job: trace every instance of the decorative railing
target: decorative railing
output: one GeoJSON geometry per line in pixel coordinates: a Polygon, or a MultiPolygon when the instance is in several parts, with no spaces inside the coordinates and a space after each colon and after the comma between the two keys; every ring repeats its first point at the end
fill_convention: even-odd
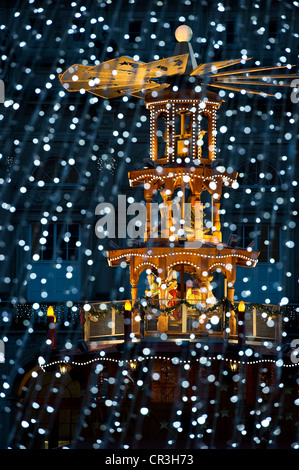
{"type": "Polygon", "coordinates": [[[169,307],[163,301],[139,299],[131,303],[123,301],[90,303],[85,311],[84,338],[86,342],[135,340],[145,337],[154,337],[169,340],[177,338],[195,339],[199,337],[222,338],[231,341],[239,341],[240,330],[244,330],[245,342],[263,342],[268,341],[275,344],[281,341],[282,329],[282,317],[279,306],[258,304],[245,304],[245,310],[242,315],[238,310],[239,304],[230,305],[226,299],[205,309],[197,301],[180,301],[176,304],[169,307]],[[239,323],[243,318],[243,328],[239,323]]]}
{"type": "MultiPolygon", "coordinates": [[[[133,302],[123,301],[63,303],[51,304],[58,328],[58,334],[70,328],[80,328],[85,342],[118,341],[135,340],[144,337],[158,338],[172,340],[177,338],[194,339],[201,337],[226,339],[230,341],[238,341],[240,332],[239,321],[243,314],[246,342],[267,342],[275,344],[287,342],[288,338],[297,337],[299,321],[299,306],[294,304],[283,306],[245,303],[245,312],[239,313],[239,304],[232,305],[225,299],[207,308],[195,301],[178,300],[176,304],[170,306],[159,300],[149,300],[142,298],[133,302]],[[129,310],[124,309],[127,302],[129,310]],[[282,324],[284,331],[282,335],[282,324]]],[[[47,328],[47,314],[50,304],[32,304],[18,305],[12,307],[3,303],[0,307],[0,315],[3,325],[9,329],[33,327],[34,331],[47,328]]]]}

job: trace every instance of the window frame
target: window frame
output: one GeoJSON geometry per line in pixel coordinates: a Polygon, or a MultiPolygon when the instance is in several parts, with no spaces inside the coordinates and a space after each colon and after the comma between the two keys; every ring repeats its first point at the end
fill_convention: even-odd
{"type": "Polygon", "coordinates": [[[280,188],[282,184],[282,179],[280,174],[276,171],[275,167],[270,164],[272,163],[261,161],[263,162],[258,162],[252,163],[253,166],[252,171],[248,171],[250,163],[251,162],[246,162],[240,165],[238,169],[238,175],[239,187],[242,188],[260,189],[262,185],[264,189],[270,191],[272,187],[280,188]],[[266,174],[271,173],[274,177],[275,184],[271,184],[271,179],[263,178],[259,176],[262,173],[266,174]],[[252,184],[243,184],[243,181],[250,180],[248,179],[252,179],[252,184]],[[250,175],[254,175],[254,179],[250,178],[250,175]],[[244,174],[244,177],[239,175],[244,174]]]}
{"type": "Polygon", "coordinates": [[[243,248],[247,248],[250,242],[254,241],[253,250],[260,251],[259,259],[259,263],[265,264],[269,264],[271,259],[275,259],[275,263],[280,262],[281,256],[281,228],[280,224],[270,225],[272,224],[263,224],[255,225],[251,224],[247,224],[239,227],[242,232],[242,236],[240,236],[240,232],[236,232],[239,238],[237,245],[243,248]],[[253,238],[249,238],[249,231],[247,235],[245,232],[247,228],[256,234],[253,238]],[[278,244],[278,249],[272,249],[273,247],[272,241],[276,241],[278,244]],[[263,229],[266,233],[267,238],[261,237],[263,229]],[[271,230],[278,231],[271,237],[271,230]],[[273,253],[275,253],[278,258],[274,258],[273,253]],[[263,243],[267,240],[270,242],[267,244],[263,243]],[[261,231],[261,235],[259,235],[258,231],[261,231]],[[262,256],[266,254],[266,257],[262,256]]]}
{"type": "Polygon", "coordinates": [[[80,244],[77,248],[77,255],[75,259],[69,259],[69,242],[64,242],[66,246],[66,257],[62,257],[62,255],[57,253],[59,249],[60,242],[58,239],[59,234],[58,231],[58,226],[62,226],[62,231],[65,226],[65,233],[70,232],[69,227],[72,225],[76,225],[78,229],[78,234],[75,242],[81,242],[81,233],[82,235],[81,225],[77,222],[66,223],[58,222],[52,222],[44,226],[38,221],[36,222],[31,222],[29,229],[29,243],[30,248],[29,253],[30,261],[40,263],[40,262],[47,263],[45,262],[54,263],[52,262],[61,263],[69,263],[67,264],[77,263],[81,261],[81,255],[80,244]],[[37,241],[36,245],[39,249],[33,252],[33,231],[34,225],[40,225],[40,234],[42,237],[42,232],[45,230],[49,231],[49,227],[53,227],[53,234],[51,238],[53,238],[52,245],[53,246],[48,249],[52,251],[52,255],[49,259],[44,259],[43,252],[47,250],[41,247],[47,244],[38,246],[39,241],[37,241]],[[33,257],[36,253],[41,257],[37,260],[34,260],[33,257]]]}

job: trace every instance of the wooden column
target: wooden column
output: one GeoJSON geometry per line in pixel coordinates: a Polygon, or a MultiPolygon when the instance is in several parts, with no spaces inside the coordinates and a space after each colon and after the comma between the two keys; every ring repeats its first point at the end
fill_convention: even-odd
{"type": "Polygon", "coordinates": [[[167,195],[165,191],[161,191],[161,195],[163,200],[163,209],[160,211],[161,215],[161,238],[165,238],[168,239],[170,235],[170,216],[171,206],[172,202],[169,196],[170,195],[167,195]]]}
{"type": "Polygon", "coordinates": [[[148,197],[146,197],[146,224],[144,234],[144,242],[145,242],[150,238],[151,220],[151,203],[152,199],[148,197]]]}
{"type": "Polygon", "coordinates": [[[195,199],[194,206],[195,216],[194,225],[195,241],[199,241],[203,240],[203,205],[201,202],[200,197],[197,196],[195,199]]]}
{"type": "Polygon", "coordinates": [[[216,202],[214,202],[214,218],[213,225],[215,226],[216,230],[215,229],[214,234],[219,240],[220,243],[222,240],[221,226],[220,219],[220,213],[219,215],[220,207],[220,202],[218,201],[216,202]]]}
{"type": "Polygon", "coordinates": [[[213,144],[213,133],[212,135],[213,130],[212,125],[212,121],[210,115],[207,114],[205,117],[207,118],[208,122],[208,158],[211,163],[213,160],[213,152],[212,148],[213,144]]]}
{"type": "Polygon", "coordinates": [[[152,183],[150,183],[149,178],[146,178],[145,180],[144,197],[145,201],[146,199],[146,224],[144,234],[144,240],[145,242],[150,238],[151,234],[151,205],[154,192],[154,189],[152,183]],[[150,185],[149,187],[146,185],[150,185]]]}
{"type": "Polygon", "coordinates": [[[135,285],[131,287],[131,295],[132,301],[135,301],[137,298],[138,290],[138,286],[135,286],[135,285]]]}
{"type": "Polygon", "coordinates": [[[224,277],[224,298],[227,298],[228,294],[227,278],[228,277],[224,277]]]}
{"type": "MultiPolygon", "coordinates": [[[[163,333],[161,332],[166,332],[168,329],[168,317],[164,309],[166,305],[166,301],[165,296],[166,293],[165,289],[160,289],[160,314],[158,318],[157,331],[163,333]]],[[[165,274],[164,272],[160,275],[161,281],[161,285],[165,284],[166,278],[165,279],[165,274]]]]}
{"type": "Polygon", "coordinates": [[[158,146],[157,127],[157,117],[154,109],[151,109],[150,117],[151,125],[151,156],[152,160],[156,161],[157,160],[158,152],[158,146]]]}

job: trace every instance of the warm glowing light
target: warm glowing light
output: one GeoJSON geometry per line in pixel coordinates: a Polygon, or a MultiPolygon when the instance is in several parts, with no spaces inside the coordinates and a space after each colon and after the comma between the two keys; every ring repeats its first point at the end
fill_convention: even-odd
{"type": "Polygon", "coordinates": [[[131,303],[129,300],[126,300],[125,305],[125,310],[127,311],[131,311],[132,308],[131,303]]]}
{"type": "Polygon", "coordinates": [[[49,306],[47,310],[47,317],[50,318],[48,317],[53,317],[52,320],[55,324],[56,320],[56,318],[54,314],[54,311],[52,306],[49,306]]]}
{"type": "Polygon", "coordinates": [[[186,25],[181,25],[176,29],[175,34],[176,40],[179,42],[188,42],[191,40],[193,33],[190,27],[186,25]]]}
{"type": "Polygon", "coordinates": [[[67,364],[60,364],[59,368],[60,370],[61,375],[63,375],[67,373],[68,369],[68,368],[67,364]]]}
{"type": "Polygon", "coordinates": [[[239,313],[240,312],[244,312],[245,310],[245,305],[244,301],[240,301],[238,308],[239,313]]]}
{"type": "Polygon", "coordinates": [[[129,365],[132,371],[136,369],[137,367],[137,365],[136,361],[131,361],[130,360],[129,365]]]}

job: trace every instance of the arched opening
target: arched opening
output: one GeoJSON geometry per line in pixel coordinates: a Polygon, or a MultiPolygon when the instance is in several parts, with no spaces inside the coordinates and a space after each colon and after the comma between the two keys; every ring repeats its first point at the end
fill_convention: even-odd
{"type": "Polygon", "coordinates": [[[227,280],[226,276],[223,272],[220,267],[216,267],[216,268],[211,275],[212,278],[211,285],[213,292],[213,294],[218,301],[222,300],[223,298],[227,296],[227,285],[226,287],[227,280]]]}
{"type": "Polygon", "coordinates": [[[175,132],[176,148],[177,162],[180,163],[186,158],[191,158],[192,148],[192,133],[193,113],[186,111],[181,111],[180,113],[176,114],[175,119],[175,132]]]}
{"type": "Polygon", "coordinates": [[[170,266],[168,270],[168,277],[170,277],[170,273],[176,272],[177,288],[177,299],[181,300],[186,299],[188,289],[190,286],[190,281],[192,277],[196,277],[196,267],[187,263],[181,262],[170,266]]]}
{"type": "Polygon", "coordinates": [[[159,159],[163,159],[167,157],[167,115],[165,111],[163,111],[158,115],[157,120],[157,132],[156,130],[157,138],[157,158],[159,159]]]}
{"type": "Polygon", "coordinates": [[[154,299],[158,299],[159,276],[158,269],[154,264],[146,263],[141,266],[137,269],[138,283],[138,292],[137,297],[139,298],[154,299]]]}
{"type": "Polygon", "coordinates": [[[213,220],[213,199],[210,193],[206,190],[202,192],[201,197],[201,202],[203,205],[203,231],[205,235],[209,235],[212,234],[213,220]]]}
{"type": "Polygon", "coordinates": [[[209,158],[210,153],[209,150],[209,118],[208,116],[204,114],[200,114],[198,117],[198,137],[197,144],[198,154],[198,158],[206,160],[210,159],[209,158]]]}
{"type": "Polygon", "coordinates": [[[41,448],[56,448],[70,443],[74,436],[78,420],[82,399],[82,386],[85,387],[85,382],[80,383],[78,374],[70,367],[66,368],[64,372],[60,364],[44,372],[35,367],[29,371],[19,387],[18,394],[20,404],[22,404],[22,412],[17,416],[15,438],[10,444],[17,447],[21,445],[28,449],[41,448]]]}

